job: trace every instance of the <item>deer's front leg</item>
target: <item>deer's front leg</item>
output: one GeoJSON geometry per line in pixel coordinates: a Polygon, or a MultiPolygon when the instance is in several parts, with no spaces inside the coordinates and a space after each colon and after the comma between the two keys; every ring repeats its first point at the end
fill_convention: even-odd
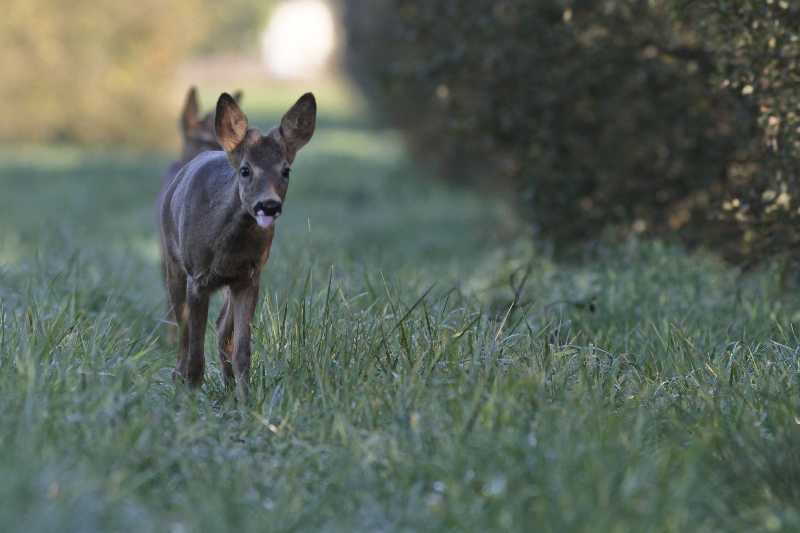
{"type": "Polygon", "coordinates": [[[231,290],[231,301],[234,323],[234,344],[233,367],[236,383],[237,397],[241,404],[247,402],[249,383],[249,374],[251,358],[251,324],[256,308],[259,292],[259,286],[257,281],[251,285],[231,290]]]}
{"type": "Polygon", "coordinates": [[[204,342],[209,306],[209,296],[205,291],[200,291],[195,287],[190,279],[187,286],[188,322],[188,357],[187,368],[185,377],[192,386],[198,386],[202,384],[204,373],[205,360],[204,355],[204,342]]]}
{"type": "Polygon", "coordinates": [[[233,314],[230,291],[225,288],[224,295],[224,301],[217,322],[217,329],[219,357],[226,389],[232,389],[235,385],[235,378],[232,361],[233,353],[233,333],[234,325],[233,314]]]}

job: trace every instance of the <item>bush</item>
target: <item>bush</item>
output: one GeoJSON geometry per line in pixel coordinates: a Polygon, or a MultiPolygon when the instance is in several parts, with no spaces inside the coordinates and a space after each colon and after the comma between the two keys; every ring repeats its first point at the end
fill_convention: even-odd
{"type": "Polygon", "coordinates": [[[164,95],[164,90],[172,80],[175,68],[204,31],[204,18],[200,0],[141,0],[133,3],[111,1],[9,0],[4,6],[0,27],[0,63],[4,67],[0,82],[0,100],[3,104],[0,137],[2,141],[57,140],[109,143],[123,142],[152,143],[164,139],[160,132],[174,138],[174,110],[165,108],[174,101],[164,95]]]}
{"type": "MultiPolygon", "coordinates": [[[[780,2],[699,2],[615,0],[603,1],[520,0],[461,2],[446,0],[377,0],[368,4],[352,0],[343,4],[348,37],[348,65],[376,108],[403,130],[414,152],[437,165],[451,179],[494,187],[511,186],[520,192],[520,207],[542,233],[560,244],[595,238],[610,226],[640,232],[677,232],[691,242],[711,244],[732,257],[740,257],[757,224],[746,225],[739,211],[728,217],[721,206],[747,205],[748,216],[759,221],[766,210],[756,209],[751,199],[764,192],[755,183],[770,176],[758,138],[769,133],[774,120],[764,116],[765,106],[787,112],[779,124],[789,126],[791,109],[798,110],[773,57],[757,62],[754,50],[780,50],[780,64],[796,65],[796,26],[786,25],[797,10],[780,2]],[[758,102],[742,83],[767,83],[788,100],[779,105],[764,94],[758,102]],[[769,33],[781,33],[772,46],[769,33]],[[774,66],[767,77],[762,70],[774,66]]],[[[784,167],[780,179],[797,181],[796,174],[784,167]]]]}
{"type": "Polygon", "coordinates": [[[730,182],[718,217],[739,226],[742,236],[733,251],[751,265],[776,254],[790,254],[797,261],[800,248],[800,140],[800,6],[795,2],[768,0],[762,1],[736,0],[730,1],[702,0],[687,5],[683,17],[694,22],[707,43],[705,52],[712,59],[716,68],[711,85],[721,92],[740,95],[757,120],[757,127],[741,129],[749,143],[749,149],[730,161],[727,170],[730,182]]]}
{"type": "Polygon", "coordinates": [[[275,0],[227,0],[223,2],[216,0],[202,0],[204,13],[213,23],[208,25],[207,29],[196,47],[199,53],[239,52],[252,53],[259,50],[260,43],[259,38],[261,33],[265,28],[271,12],[276,2],[275,0]]]}

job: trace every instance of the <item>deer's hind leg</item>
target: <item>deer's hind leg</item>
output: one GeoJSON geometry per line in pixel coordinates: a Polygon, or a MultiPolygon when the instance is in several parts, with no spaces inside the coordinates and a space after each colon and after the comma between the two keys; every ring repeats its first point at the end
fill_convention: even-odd
{"type": "Polygon", "coordinates": [[[167,290],[169,312],[174,318],[179,342],[176,367],[173,373],[173,379],[186,379],[188,374],[188,308],[186,298],[186,276],[176,265],[164,264],[165,283],[167,290]]]}
{"type": "Polygon", "coordinates": [[[205,332],[207,324],[210,293],[198,286],[193,279],[189,277],[186,293],[188,308],[188,328],[186,328],[188,332],[188,355],[186,359],[186,377],[190,385],[198,387],[202,384],[205,367],[204,344],[205,332]]]}
{"type": "Polygon", "coordinates": [[[179,320],[178,313],[174,307],[172,295],[170,287],[170,279],[168,273],[168,267],[166,261],[162,258],[161,263],[162,278],[164,283],[164,287],[167,293],[166,302],[166,340],[169,345],[175,344],[179,337],[179,320]]]}
{"type": "Polygon", "coordinates": [[[223,292],[223,304],[216,322],[220,363],[226,388],[231,390],[235,385],[235,379],[232,361],[233,351],[233,337],[234,323],[230,289],[225,288],[223,292]]]}

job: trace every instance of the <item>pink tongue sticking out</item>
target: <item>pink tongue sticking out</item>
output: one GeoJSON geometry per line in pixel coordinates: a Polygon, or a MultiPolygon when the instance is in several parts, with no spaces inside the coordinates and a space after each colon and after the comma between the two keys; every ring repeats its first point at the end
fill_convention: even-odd
{"type": "Polygon", "coordinates": [[[274,217],[266,215],[263,211],[259,211],[256,215],[256,221],[258,225],[262,228],[268,228],[272,225],[274,221],[274,217]]]}

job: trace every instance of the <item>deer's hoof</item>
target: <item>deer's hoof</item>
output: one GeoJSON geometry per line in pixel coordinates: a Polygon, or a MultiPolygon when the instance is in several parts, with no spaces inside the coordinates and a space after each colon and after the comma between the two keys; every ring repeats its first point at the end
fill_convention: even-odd
{"type": "Polygon", "coordinates": [[[246,383],[240,381],[236,385],[236,396],[237,402],[241,408],[247,405],[249,397],[249,388],[246,383]]]}
{"type": "Polygon", "coordinates": [[[190,364],[187,374],[187,380],[189,384],[193,387],[198,387],[202,384],[204,377],[204,364],[201,360],[199,363],[190,364]]]}

